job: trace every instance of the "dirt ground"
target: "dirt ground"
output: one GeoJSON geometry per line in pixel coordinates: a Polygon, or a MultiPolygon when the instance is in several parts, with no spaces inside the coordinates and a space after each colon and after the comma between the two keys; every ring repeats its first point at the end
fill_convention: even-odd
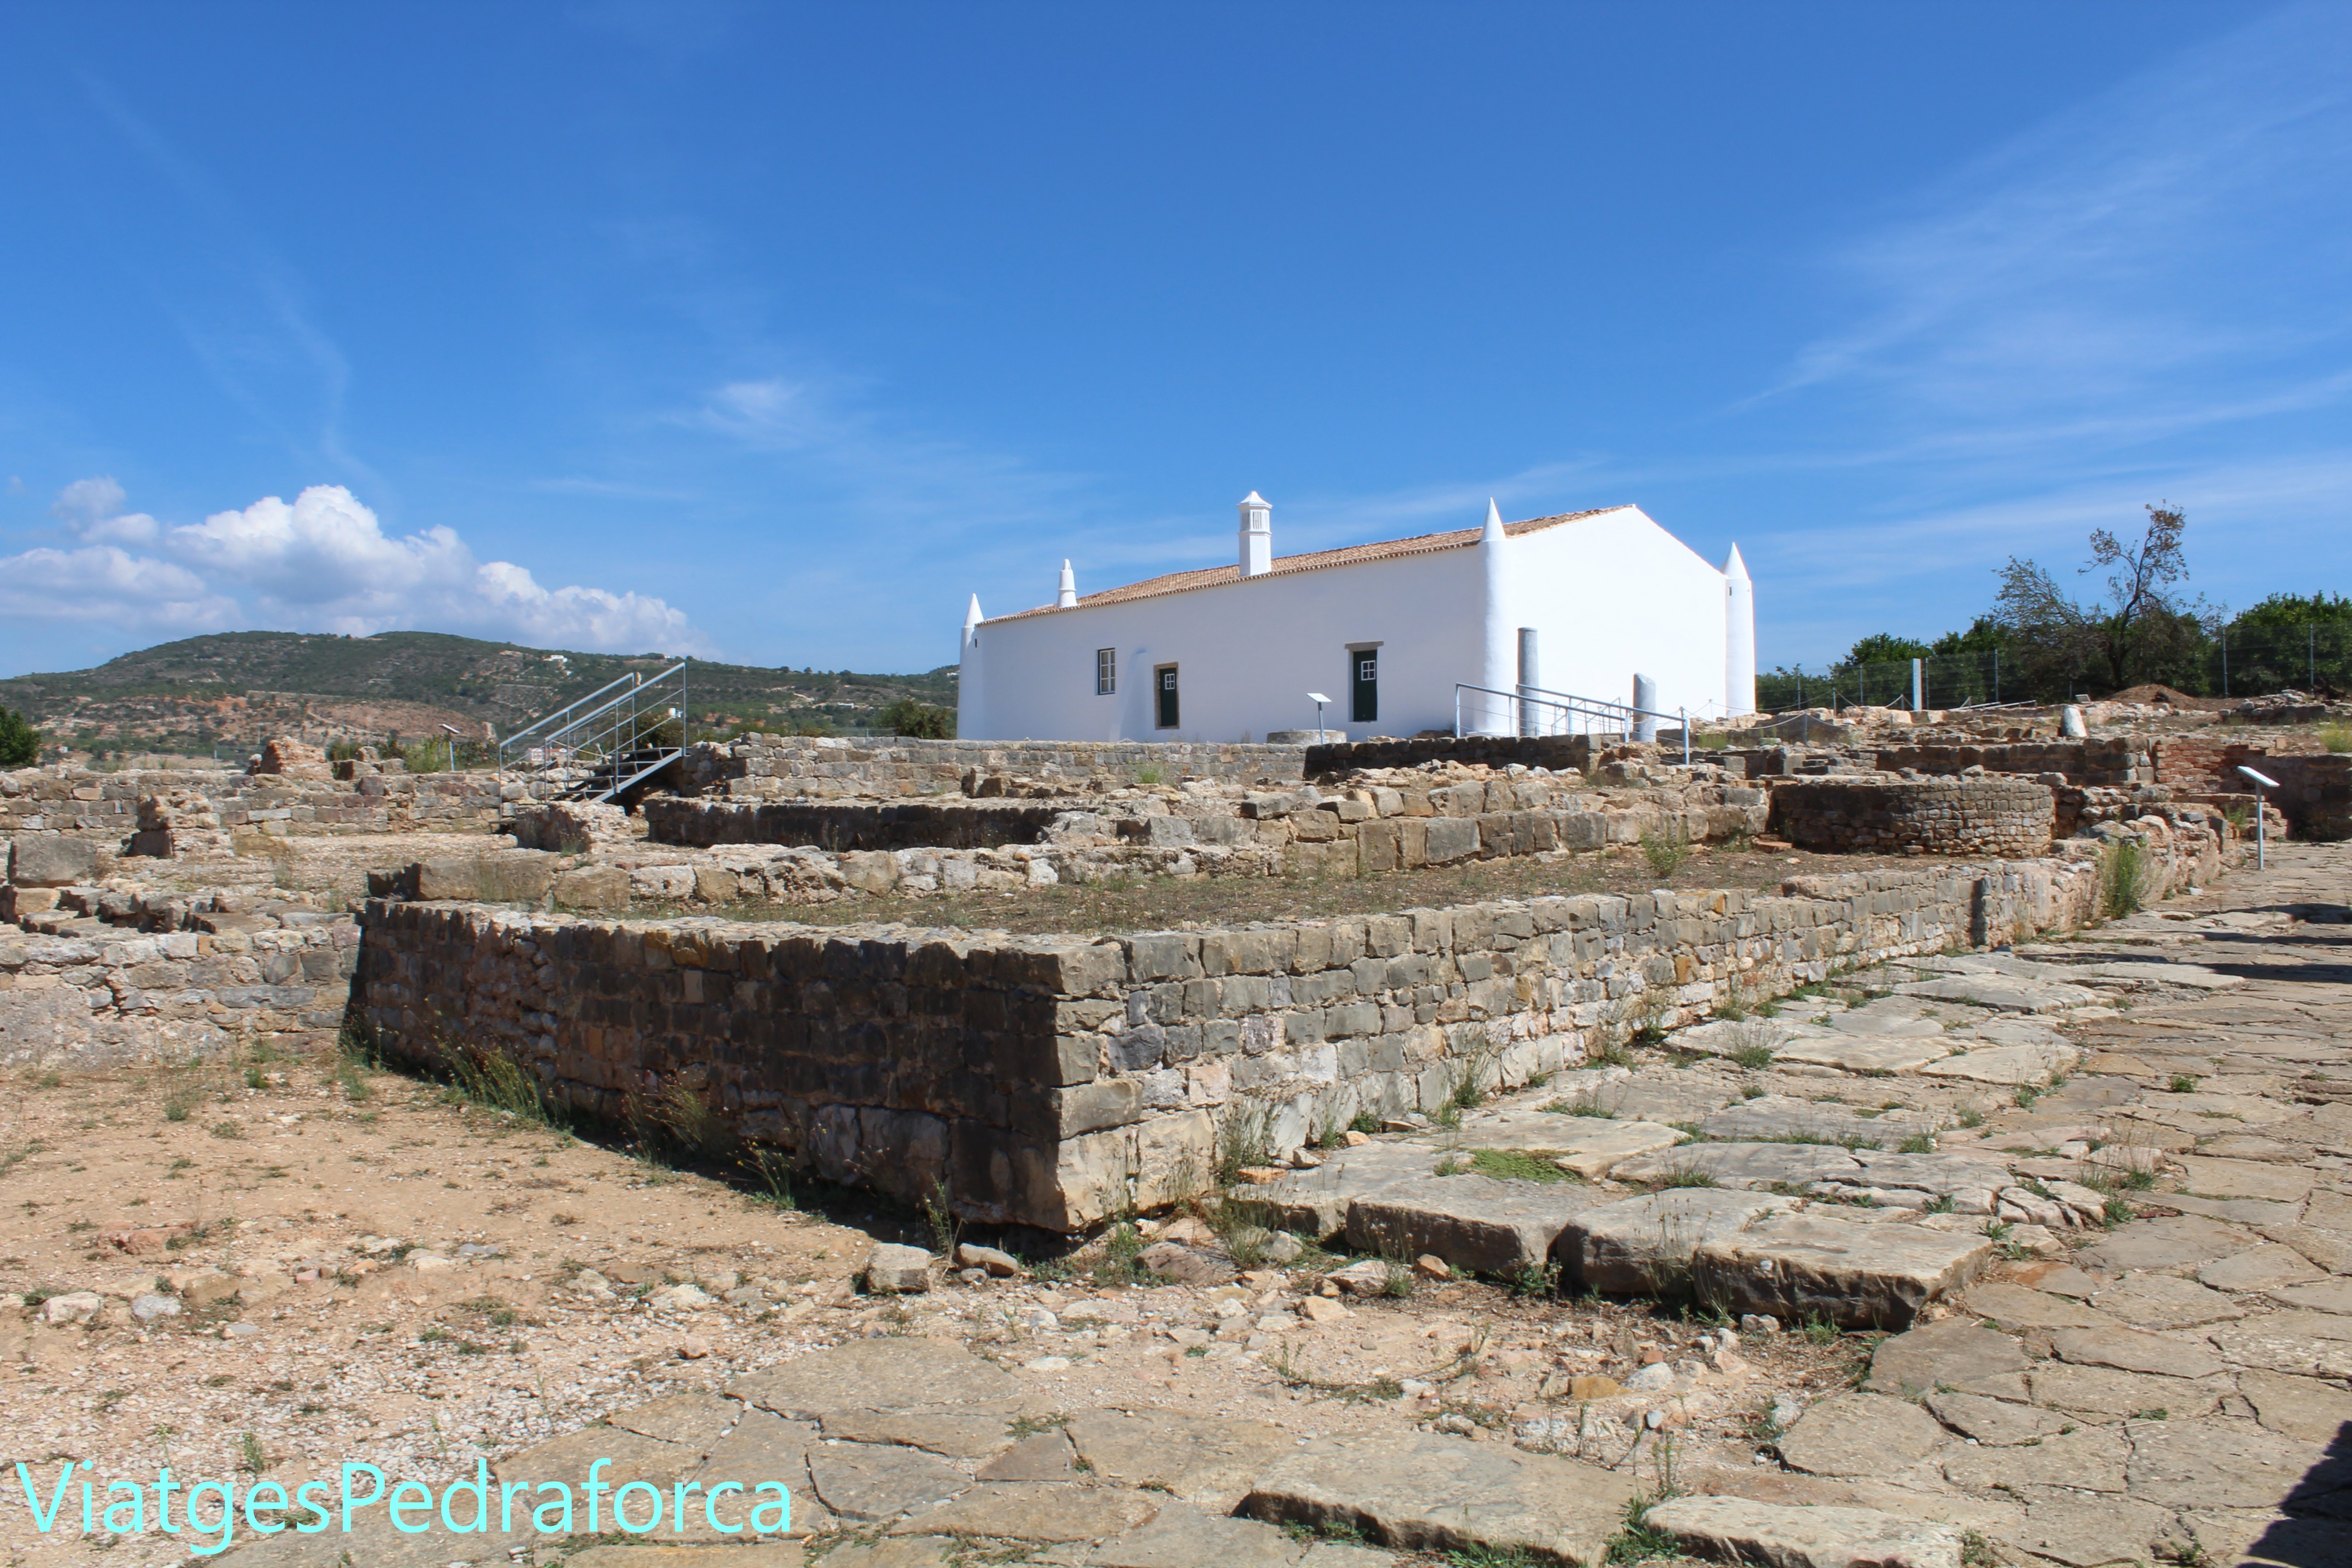
{"type": "MultiPolygon", "coordinates": [[[[104,1476],[218,1475],[258,1469],[289,1487],[358,1458],[399,1476],[444,1476],[478,1450],[497,1458],[663,1393],[705,1387],[854,1336],[909,1332],[958,1339],[1023,1372],[1040,1412],[1132,1402],[1269,1420],[1303,1437],[1440,1420],[1490,1441],[1537,1406],[1538,1385],[1566,1371],[1627,1373],[1645,1358],[1704,1357],[1699,1325],[1642,1305],[1518,1298],[1488,1283],[1418,1281],[1410,1298],[1354,1300],[1328,1325],[1306,1324],[1286,1352],[1240,1338],[1257,1314],[1303,1306],[1318,1256],[1217,1289],[1118,1284],[1099,1246],[1044,1266],[1045,1279],[944,1286],[922,1297],[871,1298],[851,1284],[875,1239],[931,1240],[920,1219],[839,1191],[802,1194],[809,1207],[468,1103],[441,1084],[316,1059],[12,1082],[0,1119],[5,1227],[0,1234],[0,1402],[6,1433],[0,1473],[73,1457],[104,1476]],[[42,1322],[38,1301],[73,1289],[102,1292],[107,1305],[87,1326],[42,1322]],[[142,1323],[132,1298],[169,1285],[185,1309],[142,1323]]],[[[1773,1390],[1845,1387],[1867,1344],[1860,1337],[1752,1339],[1691,1399],[1687,1452],[1746,1465],[1773,1390]]],[[[180,1562],[184,1552],[151,1533],[104,1545],[37,1532],[12,1486],[0,1507],[0,1561],[18,1564],[180,1562]]],[[[1624,1458],[1615,1426],[1584,1447],[1601,1464],[1624,1458]]]]}

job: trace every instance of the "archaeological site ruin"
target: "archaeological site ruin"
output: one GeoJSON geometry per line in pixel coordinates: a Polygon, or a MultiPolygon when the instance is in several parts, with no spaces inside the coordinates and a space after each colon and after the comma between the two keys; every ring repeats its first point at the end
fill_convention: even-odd
{"type": "MultiPolygon", "coordinates": [[[[537,1166],[601,1160],[655,1204],[668,1182],[833,1208],[806,1286],[747,1263],[641,1268],[617,1219],[603,1251],[528,1208],[532,1166],[502,1166],[517,1219],[406,1241],[321,1175],[290,1253],[168,1205],[101,1221],[37,1277],[8,1258],[17,1334],[207,1335],[257,1356],[312,1319],[356,1346],[355,1315],[504,1297],[635,1373],[566,1410],[512,1378],[466,1419],[499,1472],[590,1441],[659,1487],[759,1459],[796,1477],[789,1557],[701,1537],[704,1563],[1191,1564],[1601,1563],[1629,1550],[1786,1565],[2341,1562],[2352,1528],[2352,768],[2336,712],[2258,701],[2239,711],[1821,709],[1679,734],[1440,735],[1331,743],[1021,742],[745,735],[601,764],[425,773],[282,739],[242,770],[0,774],[0,1064],[29,1084],[142,1083],[201,1070],[219,1100],[152,1122],[174,1139],[320,1063],[274,1160],[368,1114],[335,1071],[421,1085],[416,1114],[550,1142],[537,1166]],[[1137,1405],[1138,1389],[1195,1390],[1181,1412],[1137,1405]]],[[[430,1542],[415,1562],[508,1561],[514,1533],[430,1542]]],[[[290,1536],[242,1548],[232,1561],[332,1563],[290,1536]]],[[[656,1560],[620,1538],[572,1544],[585,1568],[656,1560]]],[[[253,1442],[295,1443],[300,1421],[268,1405],[253,1442]]],[[[12,1181],[74,1158],[46,1133],[12,1181]]],[[[436,1441],[472,1394],[432,1407],[436,1441]]]]}

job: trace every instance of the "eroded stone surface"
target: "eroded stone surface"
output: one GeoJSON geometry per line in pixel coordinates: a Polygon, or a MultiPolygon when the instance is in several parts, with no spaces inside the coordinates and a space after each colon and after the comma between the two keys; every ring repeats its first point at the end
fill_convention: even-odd
{"type": "Polygon", "coordinates": [[[1475,1173],[1402,1182],[1351,1202],[1345,1229],[1350,1246],[1365,1252],[1437,1256],[1458,1268],[1504,1276],[1544,1265],[1559,1235],[1575,1215],[1609,1200],[1579,1184],[1498,1181],[1475,1173]]]}
{"type": "Polygon", "coordinates": [[[1816,1476],[1885,1478],[1896,1475],[1922,1460],[1948,1439],[1935,1419],[1909,1402],[1864,1392],[1835,1395],[1816,1405],[1778,1440],[1782,1459],[1792,1468],[1816,1476]]]}
{"type": "Polygon", "coordinates": [[[1893,1222],[1856,1223],[1808,1213],[1768,1215],[1741,1232],[1702,1244],[1694,1255],[1694,1277],[1702,1299],[1721,1302],[1728,1311],[1764,1313],[1794,1322],[1819,1317],[1845,1326],[1898,1329],[1908,1326],[1921,1307],[1977,1277],[1994,1255],[1989,1237],[1893,1222]]]}
{"type": "Polygon", "coordinates": [[[1718,1496],[1678,1498],[1649,1509],[1643,1521],[1648,1528],[1671,1535],[1695,1554],[1727,1562],[1768,1564],[1771,1568],[1958,1568],[1964,1531],[1955,1525],[1921,1521],[1868,1509],[1791,1507],[1718,1496]]]}

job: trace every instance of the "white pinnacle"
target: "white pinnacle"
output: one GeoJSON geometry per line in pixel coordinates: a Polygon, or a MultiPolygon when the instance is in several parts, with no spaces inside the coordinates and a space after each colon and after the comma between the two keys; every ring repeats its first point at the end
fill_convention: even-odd
{"type": "Polygon", "coordinates": [[[1062,565],[1058,585],[1056,604],[1057,607],[1072,607],[1078,602],[1071,562],[1066,557],[1062,565]]]}
{"type": "Polygon", "coordinates": [[[1482,545],[1504,542],[1507,537],[1496,502],[1490,497],[1489,509],[1479,541],[1482,545]]]}

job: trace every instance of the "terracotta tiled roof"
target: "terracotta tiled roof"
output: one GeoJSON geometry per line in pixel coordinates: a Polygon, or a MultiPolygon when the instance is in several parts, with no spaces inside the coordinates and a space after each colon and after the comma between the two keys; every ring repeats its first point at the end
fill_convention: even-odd
{"type": "MultiPolygon", "coordinates": [[[[1275,558],[1268,577],[1433,552],[1475,545],[1483,531],[1475,527],[1275,558]]],[[[1074,606],[1046,605],[989,619],[985,624],[1156,597],[1240,581],[1240,565],[1236,564],[1171,574],[1080,596],[1074,606]]],[[[1515,537],[1591,517],[1620,508],[1598,508],[1505,524],[1506,536],[1515,537]]]]}

